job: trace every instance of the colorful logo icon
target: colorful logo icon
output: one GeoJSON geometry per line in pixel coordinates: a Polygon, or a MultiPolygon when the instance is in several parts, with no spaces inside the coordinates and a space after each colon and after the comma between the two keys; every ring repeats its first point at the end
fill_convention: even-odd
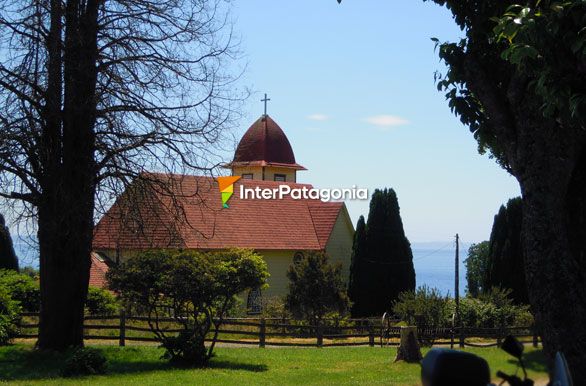
{"type": "Polygon", "coordinates": [[[234,183],[238,181],[242,177],[238,176],[230,176],[226,177],[216,177],[219,185],[219,189],[221,193],[222,203],[223,208],[229,208],[227,203],[232,196],[234,191],[234,183]]]}

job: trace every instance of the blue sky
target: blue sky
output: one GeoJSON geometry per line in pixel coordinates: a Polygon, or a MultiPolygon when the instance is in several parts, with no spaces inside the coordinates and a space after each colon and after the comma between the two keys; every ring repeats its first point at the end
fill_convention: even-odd
{"type": "MultiPolygon", "coordinates": [[[[358,186],[367,188],[392,187],[397,192],[407,236],[413,242],[449,240],[458,231],[465,242],[481,241],[489,237],[493,217],[502,203],[519,194],[517,181],[486,156],[479,156],[474,138],[450,111],[442,94],[434,87],[434,71],[443,69],[430,38],[437,37],[441,40],[456,40],[462,35],[446,10],[432,3],[419,1],[344,0],[340,6],[335,0],[300,0],[294,1],[236,0],[233,9],[236,31],[240,34],[247,70],[241,82],[256,92],[245,105],[243,122],[237,136],[241,135],[262,112],[261,96],[266,91],[272,100],[269,104],[269,113],[283,128],[293,146],[297,161],[310,170],[299,174],[298,180],[321,188],[358,186]]],[[[368,202],[346,202],[353,220],[368,212],[368,202]]]]}

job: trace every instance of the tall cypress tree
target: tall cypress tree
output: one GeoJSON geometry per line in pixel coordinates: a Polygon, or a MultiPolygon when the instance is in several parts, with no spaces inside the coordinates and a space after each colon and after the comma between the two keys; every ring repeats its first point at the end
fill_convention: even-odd
{"type": "Polygon", "coordinates": [[[518,197],[509,200],[506,206],[502,205],[495,217],[490,239],[489,252],[489,259],[484,288],[489,289],[496,286],[504,288],[508,288],[512,290],[511,296],[516,302],[526,304],[529,302],[525,276],[524,259],[521,241],[522,205],[522,199],[518,197]]]}
{"type": "Polygon", "coordinates": [[[368,278],[366,274],[368,267],[366,246],[366,225],[364,216],[360,216],[357,225],[354,237],[352,252],[348,290],[348,295],[352,303],[351,315],[363,315],[364,311],[362,307],[368,294],[365,290],[367,287],[368,278]]]}
{"type": "Polygon", "coordinates": [[[355,239],[354,252],[355,250],[352,278],[353,314],[355,316],[370,316],[379,315],[389,310],[393,302],[401,291],[415,290],[415,275],[410,244],[405,236],[396,194],[393,189],[377,190],[372,195],[365,235],[366,243],[364,243],[364,236],[357,235],[355,239]]]}
{"type": "Polygon", "coordinates": [[[18,271],[18,260],[14,250],[12,241],[9,230],[7,226],[5,226],[5,221],[4,217],[0,213],[0,269],[9,269],[18,271]]]}

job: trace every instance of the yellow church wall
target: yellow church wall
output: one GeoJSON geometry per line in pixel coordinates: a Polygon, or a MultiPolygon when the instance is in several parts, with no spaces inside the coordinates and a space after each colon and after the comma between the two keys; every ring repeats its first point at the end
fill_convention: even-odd
{"type": "MultiPolygon", "coordinates": [[[[267,264],[270,276],[268,280],[269,287],[263,291],[263,297],[283,296],[287,294],[288,290],[288,280],[286,274],[289,267],[293,260],[293,254],[298,251],[286,250],[264,250],[262,251],[257,251],[265,260],[267,264]]],[[[123,262],[132,257],[138,255],[141,251],[120,251],[118,254],[118,261],[123,262]]],[[[116,262],[116,258],[117,254],[115,250],[97,250],[95,251],[108,257],[111,261],[116,262]]]]}
{"type": "Polygon", "coordinates": [[[341,263],[342,267],[342,275],[345,282],[347,283],[349,277],[354,231],[353,225],[345,206],[343,206],[334,225],[332,232],[326,246],[326,252],[329,256],[332,263],[341,263]]]}
{"type": "Polygon", "coordinates": [[[250,167],[234,167],[232,170],[232,175],[237,176],[241,176],[244,174],[253,174],[253,180],[262,180],[262,169],[259,167],[254,168],[250,167]]]}
{"type": "Polygon", "coordinates": [[[277,174],[281,174],[286,176],[286,182],[296,182],[296,170],[288,168],[266,167],[265,170],[265,180],[275,181],[275,175],[277,174]]]}
{"type": "MultiPolygon", "coordinates": [[[[271,181],[275,181],[275,174],[282,174],[286,176],[286,182],[296,182],[296,169],[273,167],[268,166],[264,168],[264,180],[271,181]]],[[[253,174],[253,180],[263,180],[263,172],[262,167],[246,167],[233,167],[232,174],[236,176],[241,176],[244,174],[253,174]]]]}
{"type": "MultiPolygon", "coordinates": [[[[351,257],[354,229],[345,205],[340,212],[336,221],[329,239],[326,245],[325,251],[330,257],[331,262],[338,262],[342,264],[342,275],[345,282],[348,280],[351,257]]],[[[268,280],[268,287],[262,293],[263,298],[277,297],[281,297],[286,295],[288,291],[288,279],[286,275],[289,267],[293,261],[293,257],[296,252],[305,252],[298,250],[260,250],[256,252],[262,256],[267,264],[270,276],[268,280]]],[[[112,261],[117,262],[117,255],[120,262],[137,255],[141,251],[121,251],[117,254],[115,250],[96,250],[96,252],[101,253],[108,257],[112,261]]]]}
{"type": "Polygon", "coordinates": [[[267,264],[270,276],[268,280],[268,288],[265,289],[262,294],[264,298],[285,296],[288,292],[288,279],[286,275],[287,271],[293,260],[293,256],[296,251],[284,250],[273,250],[269,251],[257,251],[265,260],[267,264]]]}

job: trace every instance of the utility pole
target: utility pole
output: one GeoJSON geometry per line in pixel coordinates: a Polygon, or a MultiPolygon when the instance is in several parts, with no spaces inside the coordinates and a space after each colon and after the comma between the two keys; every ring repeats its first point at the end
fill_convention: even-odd
{"type": "Polygon", "coordinates": [[[455,260],[455,305],[456,305],[454,322],[455,328],[459,329],[459,336],[460,334],[459,343],[460,347],[462,348],[464,347],[463,340],[463,331],[460,324],[459,303],[460,303],[459,288],[459,236],[460,235],[456,234],[455,239],[456,239],[455,260]]]}
{"type": "Polygon", "coordinates": [[[455,262],[455,300],[456,308],[455,312],[456,316],[456,322],[459,323],[459,268],[459,236],[460,235],[456,234],[455,239],[456,239],[455,262]]]}

